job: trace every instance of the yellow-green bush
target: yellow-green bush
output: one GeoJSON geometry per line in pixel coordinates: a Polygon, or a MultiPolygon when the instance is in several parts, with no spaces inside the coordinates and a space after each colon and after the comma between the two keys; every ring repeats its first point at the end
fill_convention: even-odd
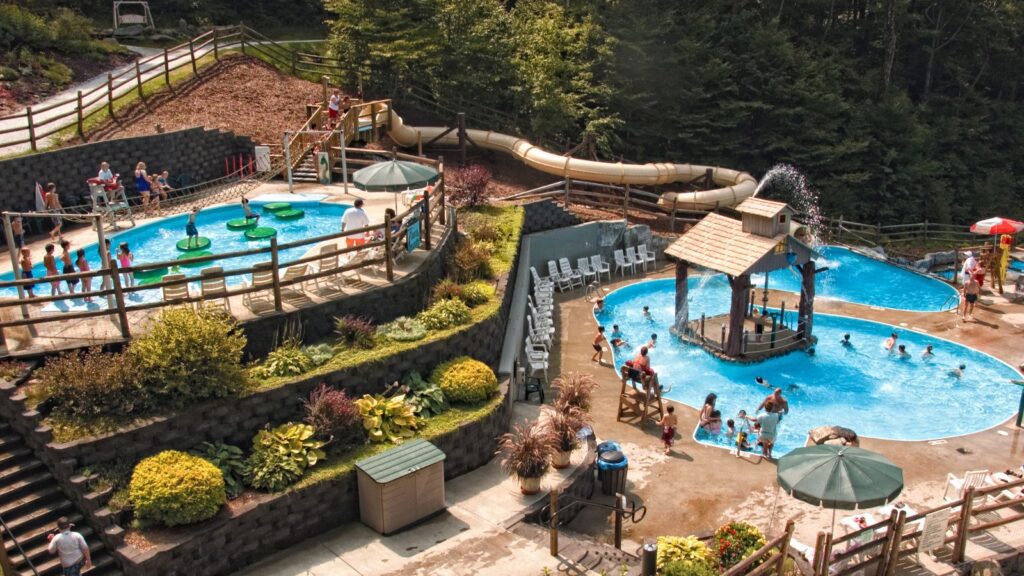
{"type": "Polygon", "coordinates": [[[221,470],[203,458],[182,452],[169,450],[143,460],[135,466],[129,486],[129,498],[138,520],[172,526],[195,523],[212,518],[226,501],[225,483],[221,470]]]}
{"type": "Polygon", "coordinates": [[[693,536],[684,537],[674,536],[659,536],[657,542],[657,550],[656,563],[659,574],[670,572],[682,574],[692,572],[701,575],[707,571],[714,573],[717,566],[717,561],[713,552],[701,541],[693,536]],[[667,569],[671,566],[671,570],[667,569]]]}
{"type": "Polygon", "coordinates": [[[496,375],[486,364],[468,357],[464,356],[452,360],[437,367],[434,371],[431,378],[442,390],[449,401],[457,403],[476,404],[484,402],[498,393],[498,383],[496,375]]]}

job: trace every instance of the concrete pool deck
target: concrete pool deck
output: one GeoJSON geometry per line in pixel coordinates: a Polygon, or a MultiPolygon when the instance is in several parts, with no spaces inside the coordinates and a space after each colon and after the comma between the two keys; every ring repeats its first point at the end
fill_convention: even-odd
{"type": "MultiPolygon", "coordinates": [[[[5,330],[9,350],[16,355],[28,355],[122,341],[115,315],[74,320],[58,321],[37,324],[38,336],[30,338],[26,328],[10,328],[5,330]]],[[[297,184],[293,187],[297,194],[326,194],[325,203],[350,203],[361,197],[372,223],[382,222],[385,210],[395,206],[395,197],[389,193],[367,193],[349,186],[349,194],[345,194],[342,185],[297,184]]],[[[346,285],[344,291],[319,292],[311,290],[302,291],[301,296],[288,299],[285,303],[285,311],[308,306],[349,294],[373,289],[388,284],[383,273],[376,274],[362,274],[360,280],[346,285]]],[[[90,226],[80,225],[64,234],[64,238],[71,242],[72,250],[97,243],[96,233],[90,226]]],[[[418,250],[398,262],[394,268],[396,280],[417,271],[429,252],[418,250]]],[[[230,309],[236,320],[243,321],[273,312],[273,308],[252,310],[246,307],[240,295],[230,297],[230,309]]],[[[142,311],[133,311],[128,313],[129,325],[134,335],[144,329],[160,310],[156,308],[142,311]]],[[[288,194],[288,187],[286,182],[273,181],[262,185],[247,196],[251,201],[268,194],[288,194]]],[[[34,264],[41,262],[45,245],[51,241],[44,235],[25,243],[32,251],[34,264]]],[[[0,259],[0,273],[9,273],[12,269],[9,257],[0,259]]],[[[438,241],[446,228],[436,224],[432,229],[432,241],[438,241]]],[[[167,217],[137,217],[136,226],[163,219],[167,217]]],[[[49,295],[49,288],[41,280],[37,285],[37,295],[49,295]]],[[[21,317],[18,307],[5,308],[6,317],[21,317]]],[[[39,314],[40,305],[35,305],[31,313],[34,317],[39,314]]],[[[62,312],[42,312],[58,319],[62,312]]],[[[184,213],[189,207],[183,204],[175,213],[184,213]]],[[[237,204],[237,199],[212,206],[237,204]]],[[[155,260],[145,255],[135,254],[141,260],[155,260]]],[[[399,212],[406,210],[399,202],[399,212]]],[[[310,252],[318,249],[311,245],[310,252]]]]}
{"type": "MultiPolygon", "coordinates": [[[[662,455],[659,439],[661,430],[650,424],[641,427],[616,421],[620,382],[609,363],[599,367],[589,359],[593,353],[589,340],[595,326],[590,302],[585,301],[581,290],[556,296],[557,329],[550,370],[552,375],[571,370],[593,373],[599,384],[593,407],[594,428],[601,439],[619,440],[630,460],[628,492],[649,511],[642,523],[626,525],[627,550],[635,550],[646,537],[708,533],[732,518],[751,521],[763,529],[779,532],[788,517],[796,521],[796,539],[813,546],[818,530],[828,530],[831,512],[800,502],[776,490],[775,464],[732,456],[728,451],[697,443],[692,437],[699,411],[676,402],[680,434],[671,456],[662,455]]],[[[988,469],[992,472],[1018,468],[1024,460],[1024,429],[1015,428],[1012,418],[993,429],[949,439],[942,443],[892,441],[862,438],[862,447],[884,454],[903,468],[906,487],[899,498],[919,511],[940,504],[947,473],[962,475],[965,470],[988,469]]],[[[1016,367],[1024,361],[1024,306],[1009,303],[1004,297],[985,292],[977,309],[975,322],[962,323],[952,311],[923,313],[877,309],[866,306],[823,300],[816,301],[816,311],[847,315],[898,325],[955,341],[990,354],[1016,367]]],[[[990,540],[968,546],[967,556],[977,558],[1024,546],[1024,533],[1019,524],[992,530],[990,540]]],[[[608,543],[612,530],[605,516],[588,508],[569,527],[608,543]]],[[[672,268],[666,267],[644,278],[634,277],[601,286],[606,292],[645,279],[672,277],[672,268]]],[[[952,567],[926,559],[924,573],[947,573],[952,567]]],[[[770,306],[794,295],[771,291],[770,306]]],[[[857,512],[840,510],[836,512],[837,534],[839,520],[857,512]]]]}

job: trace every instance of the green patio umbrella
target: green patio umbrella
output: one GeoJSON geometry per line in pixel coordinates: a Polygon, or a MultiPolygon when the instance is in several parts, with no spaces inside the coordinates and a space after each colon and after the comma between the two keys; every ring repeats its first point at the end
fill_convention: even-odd
{"type": "Polygon", "coordinates": [[[904,485],[902,470],[882,455],[852,446],[817,445],[794,450],[779,460],[777,468],[777,480],[780,487],[792,496],[800,500],[833,509],[832,521],[834,526],[835,509],[869,508],[886,504],[896,498],[902,490],[904,485]]]}
{"type": "MultiPolygon", "coordinates": [[[[432,167],[414,162],[394,159],[389,161],[380,162],[356,171],[353,175],[353,184],[359,189],[371,192],[397,192],[424,187],[437,181],[440,174],[432,167]]],[[[397,195],[395,199],[397,211],[397,195]]]]}

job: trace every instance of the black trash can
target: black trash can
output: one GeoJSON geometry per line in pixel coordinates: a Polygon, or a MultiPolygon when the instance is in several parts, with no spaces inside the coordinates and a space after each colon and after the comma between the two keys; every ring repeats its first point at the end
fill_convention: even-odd
{"type": "Polygon", "coordinates": [[[609,450],[600,454],[597,462],[598,474],[598,478],[601,483],[602,494],[613,495],[617,493],[625,493],[626,480],[628,468],[628,460],[624,454],[618,450],[609,450]]]}

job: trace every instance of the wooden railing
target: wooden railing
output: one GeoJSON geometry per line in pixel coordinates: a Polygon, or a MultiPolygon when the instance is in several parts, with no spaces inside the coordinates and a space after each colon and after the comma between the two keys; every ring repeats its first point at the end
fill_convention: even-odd
{"type": "MultiPolygon", "coordinates": [[[[1002,526],[1017,523],[1024,519],[1020,507],[1024,505],[1024,496],[1018,492],[1024,488],[1024,479],[967,490],[960,499],[908,516],[903,510],[894,509],[890,517],[877,523],[836,538],[831,533],[819,532],[811,565],[814,576],[847,576],[873,569],[875,576],[891,576],[902,558],[916,554],[926,516],[944,509],[951,509],[951,517],[942,541],[943,545],[953,545],[950,563],[955,565],[966,560],[966,547],[971,536],[1002,526]],[[992,498],[1003,491],[1016,492],[1016,497],[999,499],[992,498]],[[1005,509],[1010,515],[997,514],[1005,509]],[[833,552],[844,545],[845,549],[840,552],[833,552]],[[862,541],[870,534],[870,540],[862,541]]],[[[1024,530],[1024,522],[1019,527],[1024,530]]]]}
{"type": "Polygon", "coordinates": [[[658,203],[661,195],[628,185],[622,186],[571,179],[567,179],[505,197],[503,200],[511,201],[548,198],[561,202],[567,209],[574,204],[619,213],[629,222],[631,215],[638,213],[660,218],[668,218],[671,231],[676,231],[679,224],[692,224],[698,222],[708,212],[687,206],[685,202],[674,201],[669,204],[658,203]]]}
{"type": "MultiPolygon", "coordinates": [[[[37,278],[0,281],[0,290],[13,288],[22,290],[29,285],[36,285],[42,291],[49,282],[64,284],[69,280],[91,279],[96,288],[84,293],[4,299],[0,300],[0,308],[20,308],[22,317],[0,321],[0,344],[4,344],[3,329],[23,326],[34,327],[42,324],[111,316],[115,316],[122,338],[131,338],[127,313],[191,303],[202,305],[236,296],[271,290],[274,309],[280,312],[283,308],[282,289],[327,277],[358,270],[382,267],[384,276],[389,282],[394,280],[393,261],[404,248],[409,226],[403,226],[396,235],[391,232],[393,219],[386,217],[384,222],[363,228],[280,244],[275,237],[271,239],[269,246],[180,260],[144,263],[120,269],[116,261],[108,261],[102,269],[37,278]],[[206,264],[219,267],[216,262],[254,255],[265,255],[267,260],[253,266],[229,269],[205,269],[196,277],[130,286],[124,284],[124,275],[171,268],[186,263],[195,268],[206,264]],[[153,290],[185,286],[191,283],[223,281],[227,290],[213,294],[189,293],[185,297],[148,302],[130,302],[131,295],[153,290]],[[286,281],[281,271],[297,266],[308,265],[333,256],[343,257],[365,249],[367,255],[358,262],[324,270],[308,271],[286,281]],[[362,246],[344,247],[325,253],[318,252],[282,263],[279,257],[280,251],[301,247],[312,248],[325,242],[338,241],[342,245],[347,237],[373,238],[362,246]],[[107,309],[44,313],[31,306],[80,299],[87,297],[107,300],[107,309]],[[245,285],[227,287],[228,280],[267,270],[267,266],[273,272],[273,287],[245,285]]],[[[446,205],[442,185],[441,191],[419,201],[394,218],[400,222],[419,222],[422,242],[424,249],[432,249],[432,222],[446,224],[454,215],[453,209],[446,205]]],[[[98,220],[103,216],[96,214],[92,217],[98,220]]],[[[103,245],[102,235],[98,244],[103,245]]]]}
{"type": "Polygon", "coordinates": [[[846,220],[842,216],[834,219],[826,217],[819,217],[816,223],[819,233],[823,234],[831,241],[839,243],[896,246],[914,243],[931,243],[958,246],[968,244],[978,244],[991,237],[989,236],[972,234],[969,226],[926,222],[907,224],[885,225],[873,225],[846,220]]]}
{"type": "Polygon", "coordinates": [[[770,541],[748,557],[725,572],[722,576],[760,576],[773,571],[777,576],[782,576],[784,572],[784,566],[788,555],[790,544],[795,527],[794,520],[788,520],[783,534],[770,541]]]}

